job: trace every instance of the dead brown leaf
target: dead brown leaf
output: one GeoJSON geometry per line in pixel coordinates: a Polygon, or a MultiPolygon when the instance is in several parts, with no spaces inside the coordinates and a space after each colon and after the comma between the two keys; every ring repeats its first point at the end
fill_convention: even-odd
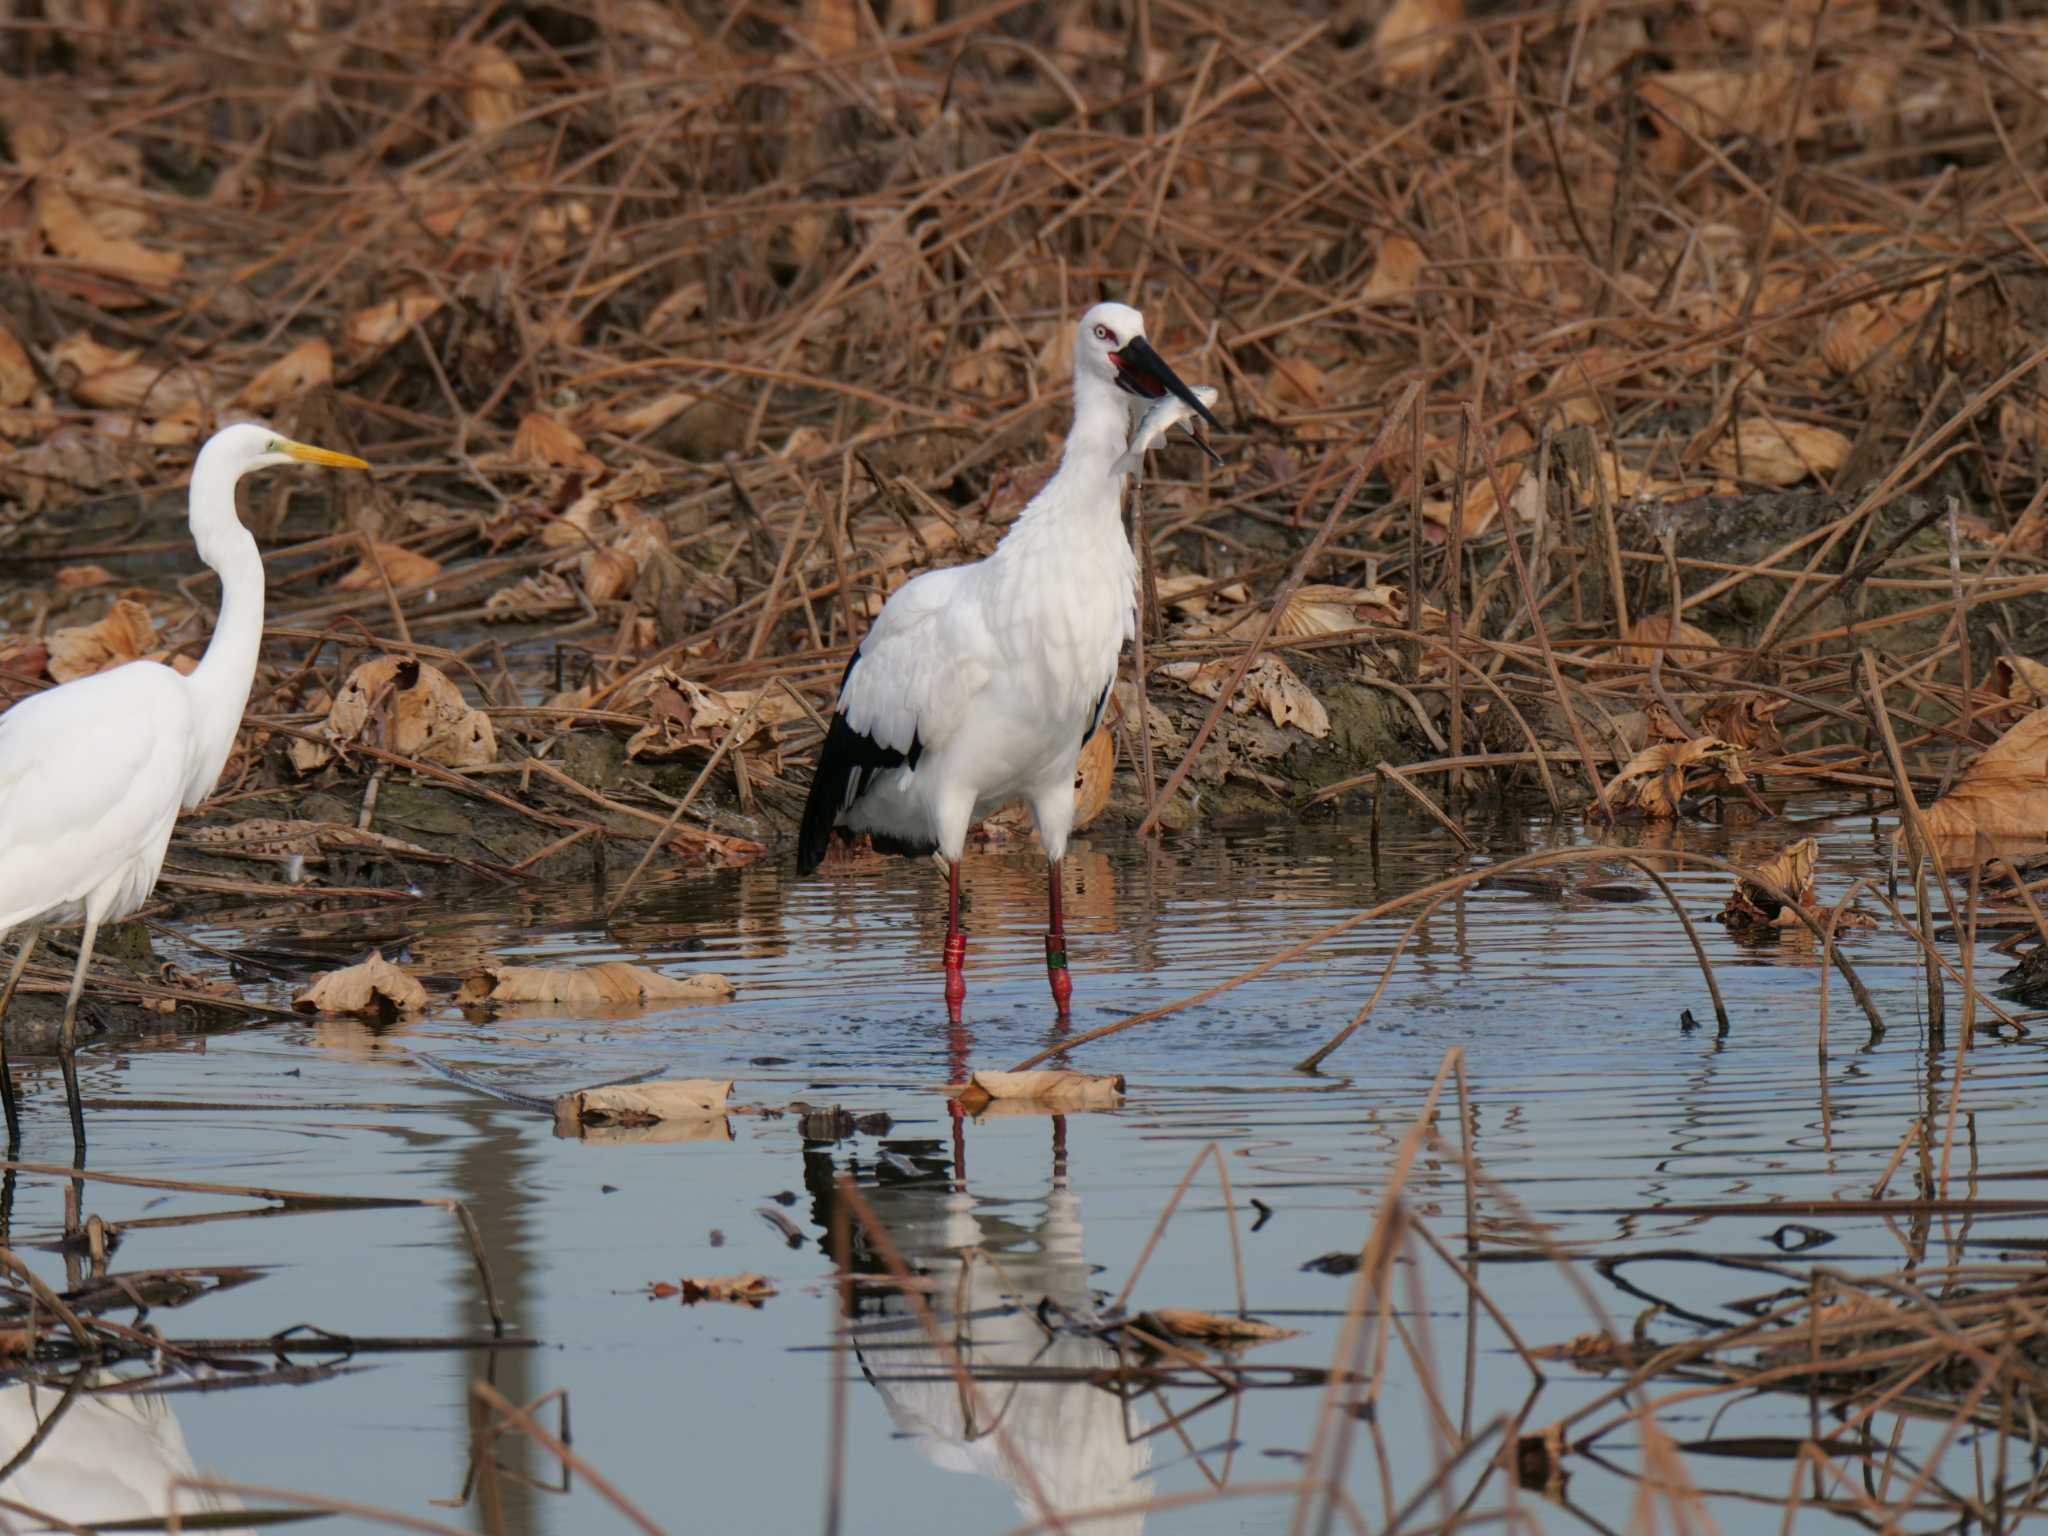
{"type": "Polygon", "coordinates": [[[498,46],[486,43],[473,48],[463,60],[463,72],[469,82],[464,92],[464,108],[473,127],[480,133],[491,133],[507,127],[519,114],[518,91],[525,81],[517,63],[498,46]]]}
{"type": "Polygon", "coordinates": [[[528,412],[521,420],[516,430],[513,448],[514,458],[527,463],[590,471],[601,471],[604,465],[588,452],[583,439],[574,431],[551,416],[538,412],[528,412]]]}
{"type": "MultiPolygon", "coordinates": [[[[443,569],[440,563],[431,557],[396,544],[373,541],[372,548],[385,576],[395,588],[413,587],[432,581],[443,569]]],[[[366,559],[336,581],[335,587],[340,590],[359,590],[381,586],[377,568],[366,559]]]]}
{"type": "Polygon", "coordinates": [[[2048,703],[2048,665],[2011,653],[2000,655],[1995,665],[1993,684],[1996,691],[2014,704],[2030,710],[2048,703]]]}
{"type": "Polygon", "coordinates": [[[1148,1332],[1225,1348],[1244,1347],[1299,1336],[1299,1331],[1253,1320],[1186,1308],[1153,1308],[1139,1315],[1134,1321],[1138,1327],[1148,1332]]]}
{"type": "MultiPolygon", "coordinates": [[[[331,742],[342,747],[371,735],[389,752],[454,769],[482,766],[497,759],[497,741],[488,715],[468,704],[455,684],[434,666],[414,659],[387,655],[359,664],[342,687],[319,731],[331,742]]],[[[308,774],[331,760],[334,748],[310,738],[293,738],[288,752],[297,771],[308,774]]]]}
{"type": "Polygon", "coordinates": [[[1744,419],[1732,434],[1723,435],[1709,451],[1708,460],[1717,470],[1732,477],[1778,486],[1791,486],[1807,478],[1831,475],[1846,460],[1851,444],[1846,436],[1829,428],[1753,417],[1744,419]]]}
{"type": "Polygon", "coordinates": [[[1109,803],[1117,757],[1115,733],[1106,721],[1084,743],[1077,765],[1077,785],[1073,829],[1077,831],[1092,822],[1109,803]]]}
{"type": "Polygon", "coordinates": [[[458,997],[464,1003],[527,1003],[576,1006],[633,1006],[657,1001],[725,999],[736,991],[730,979],[716,973],[701,973],[686,977],[673,977],[624,961],[608,961],[585,966],[487,966],[466,976],[458,997]]]}
{"type": "Polygon", "coordinates": [[[103,566],[95,564],[61,566],[54,575],[54,583],[62,590],[82,590],[97,586],[112,584],[118,579],[103,566]]]}
{"type": "Polygon", "coordinates": [[[37,378],[30,358],[18,340],[4,324],[0,324],[0,407],[18,406],[29,400],[36,386],[37,378]]]}
{"type": "Polygon", "coordinates": [[[292,1005],[301,1011],[326,1014],[381,1015],[418,1011],[428,1006],[428,993],[417,979],[383,959],[381,952],[373,951],[368,959],[353,966],[316,975],[310,985],[295,996],[292,1005]]]}
{"type": "Polygon", "coordinates": [[[574,589],[566,578],[556,572],[543,570],[529,575],[513,585],[493,592],[485,602],[485,622],[524,622],[569,610],[577,610],[580,606],[574,589]]]}
{"type": "Polygon", "coordinates": [[[971,1112],[977,1101],[1023,1100],[1060,1109],[1109,1108],[1121,1103],[1126,1080],[1120,1075],[1091,1075],[1069,1070],[1045,1070],[1024,1072],[979,1071],[972,1074],[957,1096],[971,1112]]]}
{"type": "Polygon", "coordinates": [[[1657,819],[1676,818],[1681,798],[1719,777],[1731,783],[1745,783],[1744,752],[1731,744],[1714,737],[1700,737],[1686,742],[1654,744],[1637,753],[1607,785],[1618,808],[1639,810],[1645,816],[1657,819]]]}
{"type": "Polygon", "coordinates": [[[1819,856],[1819,843],[1812,837],[1801,839],[1754,869],[1753,876],[1739,876],[1719,915],[1722,922],[1732,928],[1764,928],[1802,926],[1798,917],[1773,890],[1784,892],[1792,905],[1812,910],[1818,905],[1813,882],[1819,856]]]}
{"type": "MultiPolygon", "coordinates": [[[[1249,670],[1229,706],[1235,713],[1244,714],[1256,707],[1266,711],[1277,726],[1293,725],[1318,740],[1328,735],[1330,724],[1326,708],[1282,659],[1272,655],[1261,655],[1249,670]]],[[[1164,664],[1157,670],[1160,676],[1179,682],[1201,697],[1219,698],[1237,663],[1231,658],[1202,663],[1193,661],[1164,664]]]]}
{"type": "Polygon", "coordinates": [[[1298,587],[1281,613],[1274,630],[1275,635],[1290,638],[1335,634],[1371,625],[1405,626],[1405,597],[1399,588],[1386,583],[1364,588],[1311,584],[1298,587]]]}
{"type": "Polygon", "coordinates": [[[1366,283],[1360,294],[1361,303],[1369,303],[1404,300],[1412,296],[1419,286],[1426,259],[1424,251],[1414,240],[1399,234],[1390,234],[1382,240],[1366,283]]]}
{"type": "Polygon", "coordinates": [[[1666,665],[1701,671],[1727,672],[1733,664],[1721,654],[1720,643],[1711,633],[1682,619],[1674,621],[1669,611],[1643,615],[1631,620],[1624,631],[1624,643],[1608,654],[1616,663],[1648,667],[1661,651],[1666,665]]]}
{"type": "Polygon", "coordinates": [[[416,326],[442,308],[443,300],[434,293],[416,290],[399,295],[351,314],[344,324],[344,335],[352,350],[360,354],[377,354],[399,341],[416,326]]]}
{"type": "Polygon", "coordinates": [[[313,338],[303,342],[258,372],[236,396],[236,404],[252,410],[267,411],[314,388],[330,383],[333,376],[333,358],[331,349],[325,339],[313,338]]]}
{"type": "Polygon", "coordinates": [[[1459,47],[1458,30],[1464,22],[1463,0],[1393,0],[1373,31],[1373,50],[1383,79],[1392,86],[1413,86],[1426,82],[1459,47]]]}
{"type": "Polygon", "coordinates": [[[37,221],[44,240],[55,254],[86,268],[150,286],[164,286],[182,270],[183,258],[179,253],[154,250],[127,236],[100,228],[65,187],[47,176],[37,180],[35,199],[37,221]]]}
{"type": "Polygon", "coordinates": [[[703,1301],[732,1302],[758,1308],[779,1292],[767,1278],[752,1272],[737,1275],[702,1279],[683,1276],[678,1283],[657,1282],[649,1286],[649,1295],[656,1300],[678,1295],[684,1305],[688,1305],[703,1301]]]}
{"type": "Polygon", "coordinates": [[[555,1111],[558,1126],[637,1126],[672,1121],[723,1119],[732,1085],[732,1080],[687,1079],[599,1086],[562,1095],[556,1102],[555,1111]]]}
{"type": "Polygon", "coordinates": [[[2025,716],[1970,764],[1946,793],[1922,814],[1929,835],[1941,840],[2009,839],[2039,841],[2048,838],[2048,707],[2025,716]]]}
{"type": "Polygon", "coordinates": [[[147,611],[140,603],[124,598],[117,601],[105,617],[91,624],[58,628],[48,636],[49,675],[61,684],[140,659],[156,648],[156,628],[147,611]]]}
{"type": "MultiPolygon", "coordinates": [[[[745,690],[720,691],[698,684],[663,666],[642,675],[620,696],[619,707],[647,711],[649,721],[628,739],[627,757],[666,760],[687,751],[712,749],[755,703],[756,692],[745,690]]],[[[735,744],[743,747],[778,724],[804,718],[803,711],[784,691],[773,687],[755,710],[745,738],[735,744]]]]}

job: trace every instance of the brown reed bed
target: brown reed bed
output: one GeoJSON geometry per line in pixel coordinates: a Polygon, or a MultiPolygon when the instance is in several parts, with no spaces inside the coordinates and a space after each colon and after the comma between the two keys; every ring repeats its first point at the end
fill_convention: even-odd
{"type": "MultiPolygon", "coordinates": [[[[253,491],[273,584],[264,665],[236,766],[173,848],[166,894],[374,911],[459,885],[598,878],[610,911],[667,870],[760,858],[785,836],[843,660],[886,593],[918,569],[990,549],[1056,449],[1072,320],[1101,295],[1136,301],[1185,376],[1223,389],[1222,468],[1167,454],[1132,505],[1144,577],[1143,648],[1119,703],[1098,813],[1153,827],[1246,808],[1294,815],[1376,785],[1455,826],[1482,786],[1612,817],[1769,816],[1806,787],[1900,810],[1910,853],[1947,861],[1906,918],[1930,976],[1930,1020],[1960,984],[1959,1062],[1984,997],[1970,961],[1979,921],[2039,922],[2037,870],[1946,853],[1923,811],[2048,698],[2035,656],[2048,590],[2041,63],[2048,35],[2036,18],[1865,0],[1790,7],[1736,0],[1484,12],[1437,0],[1318,10],[1190,3],[601,5],[362,7],[315,29],[287,5],[44,8],[0,21],[0,551],[0,698],[136,654],[194,655],[211,616],[171,495],[205,432],[242,410],[373,460],[373,478],[253,491]],[[488,722],[490,750],[452,748],[427,696],[488,722]],[[363,667],[359,720],[335,722],[363,667]]],[[[2015,1268],[1932,1262],[1880,1279],[1797,1267],[1757,1317],[1648,1354],[1582,1348],[1576,1365],[1615,1373],[1606,1415],[1439,1414],[1436,1461],[1369,1515],[1346,1492],[1351,1457],[1389,1455],[1365,1404],[1400,1369],[1419,1402],[1452,1400],[1412,1326],[1425,1274],[1494,1320],[1471,1231],[1462,1254],[1407,1208],[1396,1176],[1363,1243],[1336,1354],[1310,1369],[1327,1397],[1304,1474],[1272,1484],[1299,1530],[1531,1526],[1530,1503],[1629,1432],[1640,1523],[1691,1524],[1712,1495],[1658,1418],[1678,1403],[1800,1391],[1838,1417],[1795,1446],[1784,1505],[2006,1529],[2032,1511],[2034,1283],[2015,1268]],[[1995,1476],[1949,1475],[1969,1444],[1995,1476]]],[[[1898,1143],[1932,1170],[1915,1200],[1872,1200],[1917,1233],[1980,1208],[1947,1192],[1955,1096],[1898,1143]]],[[[1758,870],[1734,871],[1798,924],[1855,990],[1830,912],[1758,870]]],[[[528,1408],[478,1398],[478,1501],[489,1510],[493,1437],[524,1434],[570,1464],[528,1408]]],[[[1403,1152],[1461,1159],[1476,1199],[1512,1203],[1433,1128],[1437,1089],[1403,1152]]],[[[105,1329],[27,1297],[36,1328],[111,1348],[105,1329]]],[[[144,1004],[199,1007],[179,978],[131,985],[144,1004]]],[[[1212,1360],[1163,1368],[1243,1384],[1254,1376],[1212,1360]]]]}
{"type": "MultiPolygon", "coordinates": [[[[378,826],[375,787],[402,779],[493,830],[421,882],[631,873],[657,848],[692,864],[750,859],[783,837],[842,660],[884,594],[916,569],[989,549],[1054,448],[1072,317],[1101,293],[1134,298],[1184,372],[1225,390],[1221,470],[1167,456],[1142,494],[1146,658],[1121,695],[1106,813],[1148,825],[1340,797],[1369,773],[1400,793],[1440,779],[1454,803],[1484,779],[1623,814],[1608,784],[1647,748],[1728,742],[1767,789],[1895,790],[1856,665],[1865,648],[1912,783],[1935,789],[2038,700],[2025,665],[2043,613],[2040,215],[2027,158],[2044,106],[2013,59],[2048,46],[2031,21],[1952,23],[1911,4],[1630,6],[1463,17],[1450,0],[1324,15],[1239,7],[998,5],[979,12],[812,1],[724,9],[370,10],[314,34],[285,6],[159,9],[135,29],[57,17],[0,24],[14,78],[0,186],[0,323],[18,346],[0,375],[0,534],[19,573],[0,670],[16,694],[72,667],[199,644],[209,601],[164,499],[205,430],[250,408],[379,464],[363,484],[265,487],[250,514],[270,539],[272,628],[243,757],[213,804],[219,816],[378,826]],[[493,726],[491,752],[458,759],[404,734],[399,687],[316,769],[296,764],[359,665],[384,655],[432,667],[493,726]],[[141,614],[81,642],[124,590],[141,614]],[[1327,736],[1304,724],[1296,687],[1337,718],[1327,736]]],[[[267,884],[294,855],[318,868],[335,847],[199,848],[187,837],[171,873],[206,895],[267,884]]],[[[455,842],[430,832],[360,852],[421,877],[455,842]]]]}

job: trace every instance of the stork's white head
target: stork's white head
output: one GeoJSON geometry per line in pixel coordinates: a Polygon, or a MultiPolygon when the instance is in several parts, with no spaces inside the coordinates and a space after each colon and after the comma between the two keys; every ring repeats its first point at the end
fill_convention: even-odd
{"type": "Polygon", "coordinates": [[[1076,372],[1114,384],[1121,374],[1116,357],[1131,339],[1145,337],[1144,317],[1135,308],[1116,302],[1102,302],[1089,309],[1080,321],[1075,352],[1076,372]]]}
{"type": "Polygon", "coordinates": [[[1172,393],[1220,431],[1221,425],[1146,340],[1143,316],[1135,309],[1117,302],[1103,302],[1092,307],[1081,319],[1075,352],[1077,397],[1106,382],[1125,393],[1132,418],[1159,398],[1172,393]]]}

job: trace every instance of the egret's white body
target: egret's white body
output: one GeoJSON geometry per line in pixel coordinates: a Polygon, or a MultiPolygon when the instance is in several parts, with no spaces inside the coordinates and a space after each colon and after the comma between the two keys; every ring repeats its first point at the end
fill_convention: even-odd
{"type": "MultiPolygon", "coordinates": [[[[256,542],[236,516],[233,487],[242,474],[265,465],[308,462],[367,468],[360,459],[292,442],[256,424],[237,424],[215,434],[197,456],[190,488],[190,526],[201,559],[220,575],[221,613],[204,657],[189,676],[156,662],[135,661],[25,698],[0,716],[0,935],[23,927],[25,938],[0,999],[3,1014],[43,924],[83,922],[81,951],[65,1014],[66,1074],[74,1103],[74,1132],[83,1144],[69,1050],[77,1000],[98,928],[138,910],[155,886],[177,814],[210,794],[231,752],[253,681],[263,628],[264,572],[256,542]]],[[[18,1138],[16,1111],[0,1031],[0,1083],[12,1146],[18,1138]]]]}
{"type": "MultiPolygon", "coordinates": [[[[1057,870],[1072,829],[1078,754],[1098,723],[1136,617],[1137,563],[1122,524],[1122,490],[1139,452],[1191,407],[1207,416],[1206,404],[1177,379],[1145,342],[1143,317],[1127,306],[1105,302],[1082,317],[1075,350],[1074,419],[1058,468],[985,561],[923,573],[893,593],[849,664],[806,807],[798,864],[806,872],[821,862],[834,827],[871,835],[879,847],[906,853],[936,852],[952,868],[957,909],[957,866],[973,821],[1018,797],[1027,801],[1052,872],[1052,929],[1059,941],[1054,989],[1064,1008],[1065,968],[1057,870]],[[1172,407],[1132,439],[1134,413],[1153,400],[1172,407]]],[[[949,931],[949,970],[959,945],[956,909],[949,931]]]]}

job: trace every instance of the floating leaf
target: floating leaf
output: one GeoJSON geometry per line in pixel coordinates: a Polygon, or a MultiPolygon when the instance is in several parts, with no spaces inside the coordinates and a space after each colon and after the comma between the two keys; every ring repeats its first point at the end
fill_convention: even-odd
{"type": "Polygon", "coordinates": [[[654,1001],[723,999],[734,995],[734,984],[722,974],[704,973],[675,978],[628,962],[612,961],[583,966],[486,966],[466,977],[459,995],[462,1002],[527,1003],[585,1006],[637,1005],[654,1001]]]}
{"type": "Polygon", "coordinates": [[[417,979],[383,959],[381,952],[373,951],[369,958],[353,966],[316,975],[311,984],[294,997],[293,1006],[302,1011],[326,1014],[381,1015],[418,1011],[428,1005],[428,993],[417,979]]]}
{"type": "Polygon", "coordinates": [[[1795,905],[1811,909],[1818,904],[1812,883],[1819,856],[1819,843],[1812,837],[1799,840],[1755,869],[1753,876],[1739,876],[1719,918],[1732,928],[1791,926],[1800,920],[1773,891],[1782,891],[1795,905]]]}
{"type": "Polygon", "coordinates": [[[1659,819],[1675,818],[1681,798],[1718,776],[1732,783],[1745,783],[1743,750],[1717,738],[1703,737],[1684,742],[1655,744],[1639,752],[1607,785],[1617,807],[1638,809],[1646,816],[1659,819]]]}
{"type": "Polygon", "coordinates": [[[974,1073],[957,1095],[971,1112],[976,1104],[993,1101],[1020,1100],[1061,1110],[1116,1107],[1122,1100],[1125,1082],[1121,1075],[1090,1075],[1061,1069],[1024,1072],[983,1071],[974,1073]]]}
{"type": "Polygon", "coordinates": [[[776,1287],[762,1275],[751,1273],[703,1279],[682,1277],[678,1283],[657,1282],[649,1286],[649,1296],[657,1300],[675,1296],[685,1305],[708,1301],[736,1303],[758,1308],[778,1293],[776,1287]]]}
{"type": "Polygon", "coordinates": [[[1133,1322],[1147,1332],[1226,1348],[1242,1347],[1299,1336],[1299,1331],[1248,1319],[1185,1308],[1155,1308],[1140,1314],[1133,1322]]]}
{"type": "Polygon", "coordinates": [[[732,1084],[730,1080],[690,1079],[609,1085],[580,1090],[559,1097],[554,1108],[558,1126],[644,1126],[663,1122],[717,1119],[724,1117],[732,1084]]]}

